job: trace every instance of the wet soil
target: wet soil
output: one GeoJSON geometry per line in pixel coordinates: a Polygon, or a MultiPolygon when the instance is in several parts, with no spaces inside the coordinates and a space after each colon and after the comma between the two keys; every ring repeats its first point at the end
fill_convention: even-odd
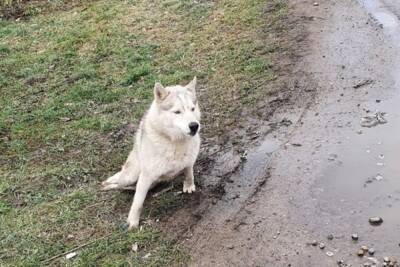
{"type": "Polygon", "coordinates": [[[192,254],[194,266],[338,266],[338,261],[343,262],[342,266],[358,266],[376,261],[382,266],[384,256],[400,259],[400,186],[398,161],[400,148],[400,110],[398,106],[400,98],[400,20],[400,5],[397,1],[355,0],[349,1],[320,1],[317,6],[311,1],[292,1],[292,15],[306,28],[298,27],[299,32],[295,50],[298,56],[294,65],[287,64],[288,75],[281,82],[297,89],[293,95],[287,94],[280,108],[259,125],[263,137],[257,139],[254,143],[234,152],[228,147],[213,155],[213,161],[202,175],[203,193],[202,200],[195,206],[176,212],[168,223],[178,229],[183,225],[190,226],[183,231],[177,231],[192,254]],[[360,119],[378,111],[384,112],[387,123],[368,128],[360,126],[360,119]],[[375,248],[374,259],[356,256],[361,245],[375,248]],[[375,216],[382,216],[384,223],[379,226],[370,226],[368,219],[375,216]],[[310,245],[313,240],[324,243],[324,249],[310,245]],[[217,188],[216,194],[207,194],[207,188],[217,188]],[[352,240],[351,234],[358,234],[358,241],[352,240]]]}

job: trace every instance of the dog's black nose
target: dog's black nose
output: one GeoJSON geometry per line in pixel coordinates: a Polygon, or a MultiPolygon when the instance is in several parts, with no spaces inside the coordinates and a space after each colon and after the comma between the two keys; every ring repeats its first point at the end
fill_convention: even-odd
{"type": "Polygon", "coordinates": [[[189,123],[190,135],[194,136],[197,133],[199,126],[200,125],[196,122],[191,122],[189,123]]]}

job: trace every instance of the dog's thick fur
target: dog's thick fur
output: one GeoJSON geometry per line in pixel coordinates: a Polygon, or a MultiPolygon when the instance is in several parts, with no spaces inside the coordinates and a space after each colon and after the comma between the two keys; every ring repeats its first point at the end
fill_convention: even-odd
{"type": "Polygon", "coordinates": [[[164,87],[160,84],[156,83],[154,89],[154,99],[150,108],[142,119],[138,130],[136,134],[135,144],[133,149],[130,153],[126,162],[120,171],[102,183],[103,189],[105,190],[122,188],[137,182],[134,198],[127,221],[130,229],[138,227],[140,214],[145,199],[149,189],[158,182],[168,180],[176,177],[179,173],[184,172],[185,178],[183,186],[183,192],[191,193],[195,191],[193,171],[193,166],[199,153],[200,143],[199,131],[200,125],[200,112],[195,90],[196,84],[196,77],[186,86],[176,86],[164,87]]]}

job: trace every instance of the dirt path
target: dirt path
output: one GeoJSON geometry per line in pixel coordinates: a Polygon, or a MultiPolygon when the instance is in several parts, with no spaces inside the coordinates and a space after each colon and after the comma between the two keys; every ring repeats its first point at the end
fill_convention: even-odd
{"type": "MultiPolygon", "coordinates": [[[[293,78],[298,87],[307,87],[308,101],[276,113],[270,122],[293,122],[287,127],[282,127],[266,137],[259,147],[249,151],[242,168],[234,171],[224,189],[227,193],[209,209],[190,231],[186,243],[192,250],[194,266],[337,266],[338,259],[346,262],[342,266],[360,266],[366,262],[373,263],[374,259],[363,258],[355,256],[361,245],[373,247],[376,251],[374,256],[381,266],[384,256],[400,258],[400,217],[398,212],[400,205],[400,186],[398,178],[399,168],[397,163],[400,146],[398,131],[400,127],[400,112],[397,106],[399,98],[398,89],[400,82],[398,62],[400,58],[399,33],[399,15],[400,5],[395,1],[322,1],[315,7],[312,1],[293,1],[293,14],[306,21],[309,34],[308,40],[302,43],[305,53],[294,69],[293,78]],[[375,113],[375,109],[386,113],[388,123],[369,128],[360,127],[360,118],[375,113]],[[369,226],[368,219],[373,216],[381,216],[385,222],[380,226],[369,226]],[[314,240],[325,243],[324,250],[307,244],[314,240]],[[353,233],[359,234],[358,242],[350,240],[353,233]],[[327,240],[331,233],[334,239],[327,240]]],[[[229,165],[232,161],[227,155],[220,163],[229,165]]]]}

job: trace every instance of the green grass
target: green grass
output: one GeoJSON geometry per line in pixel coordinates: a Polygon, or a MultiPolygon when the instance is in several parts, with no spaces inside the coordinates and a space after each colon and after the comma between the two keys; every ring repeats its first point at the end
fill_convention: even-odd
{"type": "MultiPolygon", "coordinates": [[[[273,35],[281,29],[286,10],[283,0],[245,0],[201,1],[182,0],[134,1],[87,1],[82,4],[67,4],[61,1],[33,1],[21,7],[24,16],[22,20],[0,20],[0,265],[19,266],[42,266],[43,260],[97,238],[109,236],[78,251],[78,256],[67,262],[62,256],[51,264],[60,265],[91,266],[95,263],[102,266],[173,265],[184,265],[188,260],[185,250],[165,236],[155,226],[148,225],[142,230],[123,235],[118,227],[127,215],[132,196],[118,192],[110,193],[98,193],[98,183],[119,169],[133,144],[131,124],[136,125],[151,101],[154,82],[158,80],[167,85],[187,82],[195,75],[199,76],[200,94],[204,117],[204,138],[210,138],[230,129],[236,125],[221,114],[239,114],[244,110],[252,111],[265,95],[264,85],[275,79],[277,74],[272,71],[273,55],[280,49],[273,35]],[[136,241],[141,249],[136,253],[129,249],[136,241]],[[265,5],[273,6],[272,11],[264,13],[265,5]],[[151,253],[150,257],[143,259],[146,253],[151,253]]],[[[170,192],[148,202],[142,219],[147,220],[165,216],[166,211],[183,204],[184,199],[170,192]]],[[[235,120],[242,120],[241,116],[235,116],[235,120]]]]}

